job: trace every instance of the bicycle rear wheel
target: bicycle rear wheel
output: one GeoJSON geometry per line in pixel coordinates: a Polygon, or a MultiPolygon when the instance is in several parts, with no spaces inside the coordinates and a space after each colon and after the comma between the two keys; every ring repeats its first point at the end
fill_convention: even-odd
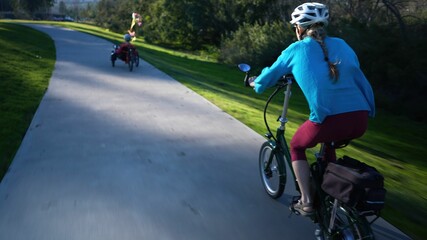
{"type": "MultiPolygon", "coordinates": [[[[369,223],[364,216],[360,216],[357,212],[344,205],[337,208],[336,217],[332,230],[329,234],[325,227],[324,234],[324,239],[339,240],[355,240],[359,239],[368,240],[374,240],[375,238],[369,223]]],[[[331,211],[328,211],[329,214],[325,214],[328,216],[327,220],[330,221],[331,211]]],[[[330,209],[332,209],[333,202],[329,201],[330,209]]]]}
{"type": "Polygon", "coordinates": [[[135,66],[138,67],[139,67],[139,55],[136,51],[135,58],[135,66]]]}
{"type": "Polygon", "coordinates": [[[269,142],[265,142],[261,147],[259,157],[259,166],[261,178],[264,188],[268,195],[274,199],[278,198],[282,195],[285,188],[286,180],[286,170],[284,160],[284,156],[279,153],[273,151],[273,148],[269,142]]]}

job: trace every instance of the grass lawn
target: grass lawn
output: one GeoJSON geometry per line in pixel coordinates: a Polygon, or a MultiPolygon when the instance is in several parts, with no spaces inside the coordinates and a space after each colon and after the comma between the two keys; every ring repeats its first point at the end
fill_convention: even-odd
{"type": "MultiPolygon", "coordinates": [[[[374,166],[385,175],[387,192],[387,205],[381,214],[385,219],[415,239],[427,239],[427,232],[424,223],[427,218],[427,162],[421,157],[427,154],[426,142],[427,126],[423,123],[411,121],[404,116],[392,115],[379,109],[376,119],[371,120],[368,132],[361,138],[352,142],[350,146],[339,151],[338,155],[347,155],[355,157],[374,166]]],[[[0,42],[5,50],[1,52],[2,60],[8,64],[1,64],[0,107],[1,114],[0,121],[4,127],[1,131],[0,147],[2,168],[5,168],[15,152],[47,85],[53,66],[55,54],[51,41],[43,39],[47,36],[25,28],[0,22],[0,42]],[[9,31],[30,32],[21,37],[14,35],[13,39],[8,39],[9,31]],[[36,41],[32,38],[30,43],[24,38],[30,34],[41,38],[36,41]],[[31,65],[40,71],[31,71],[31,77],[26,75],[31,65]],[[19,49],[20,60],[12,58],[19,49]],[[37,63],[47,67],[39,68],[37,63]],[[24,66],[16,67],[22,62],[24,66]]],[[[237,70],[237,66],[229,66],[217,63],[204,56],[192,55],[169,50],[147,44],[140,39],[135,42],[142,58],[181,82],[262,135],[266,132],[262,118],[262,109],[269,94],[257,95],[250,89],[242,87],[243,74],[237,70]]],[[[295,85],[290,105],[289,118],[290,122],[287,126],[287,139],[291,137],[297,128],[307,117],[308,112],[306,102],[299,90],[295,85]]],[[[122,34],[113,33],[97,27],[74,23],[45,22],[49,24],[58,24],[104,38],[116,43],[122,42],[122,34]]],[[[282,99],[278,98],[273,104],[269,121],[273,129],[277,126],[276,119],[280,112],[282,99]]]]}
{"type": "Polygon", "coordinates": [[[22,140],[47,87],[54,67],[56,55],[55,48],[52,40],[45,34],[23,26],[0,22],[0,44],[1,48],[0,55],[0,124],[0,180],[6,171],[18,148],[22,140]]]}

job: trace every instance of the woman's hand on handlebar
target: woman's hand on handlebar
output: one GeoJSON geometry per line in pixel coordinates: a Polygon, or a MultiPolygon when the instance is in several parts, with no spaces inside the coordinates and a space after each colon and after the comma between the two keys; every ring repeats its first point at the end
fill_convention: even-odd
{"type": "Polygon", "coordinates": [[[246,86],[249,86],[253,88],[255,85],[255,83],[254,82],[257,77],[258,76],[251,76],[253,77],[249,77],[247,80],[247,82],[246,86]]]}

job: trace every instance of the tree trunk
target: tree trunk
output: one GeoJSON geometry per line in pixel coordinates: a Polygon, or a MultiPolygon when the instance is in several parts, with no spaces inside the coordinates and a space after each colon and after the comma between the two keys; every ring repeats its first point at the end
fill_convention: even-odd
{"type": "Polygon", "coordinates": [[[402,37],[403,41],[405,42],[407,41],[406,26],[403,20],[399,10],[396,6],[395,4],[388,0],[382,0],[383,3],[386,7],[396,18],[397,22],[398,22],[402,37]]]}

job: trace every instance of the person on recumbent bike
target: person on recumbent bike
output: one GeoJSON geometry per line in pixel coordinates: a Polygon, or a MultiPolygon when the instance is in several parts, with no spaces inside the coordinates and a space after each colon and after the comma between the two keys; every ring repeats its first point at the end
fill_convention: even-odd
{"type": "Polygon", "coordinates": [[[126,56],[130,48],[134,49],[135,53],[138,51],[136,49],[130,42],[132,38],[130,34],[125,34],[124,37],[125,42],[121,44],[117,47],[116,48],[114,52],[111,56],[112,61],[114,61],[118,58],[126,62],[127,60],[126,56]]]}

